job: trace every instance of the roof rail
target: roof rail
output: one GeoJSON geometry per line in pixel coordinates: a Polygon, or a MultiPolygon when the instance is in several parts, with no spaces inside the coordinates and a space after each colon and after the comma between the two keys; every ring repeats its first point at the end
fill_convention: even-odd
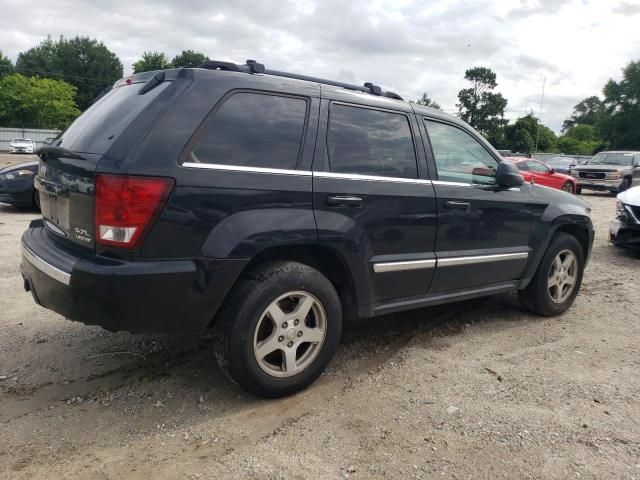
{"type": "Polygon", "coordinates": [[[247,60],[245,65],[239,65],[235,63],[211,60],[206,60],[199,68],[240,72],[252,74],[262,74],[301,80],[335,86],[351,90],[359,91],[385,97],[400,100],[404,100],[401,96],[395,93],[387,91],[383,91],[381,87],[369,82],[365,83],[363,86],[330,80],[304,75],[268,69],[264,65],[253,60],[247,60]]]}

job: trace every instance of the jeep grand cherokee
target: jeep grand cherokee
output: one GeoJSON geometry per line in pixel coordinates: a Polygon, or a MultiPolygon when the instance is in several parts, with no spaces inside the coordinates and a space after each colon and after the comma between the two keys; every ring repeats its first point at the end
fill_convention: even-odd
{"type": "Polygon", "coordinates": [[[215,330],[215,355],[228,376],[253,394],[270,397],[288,395],[309,385],[322,373],[338,346],[343,318],[367,317],[507,292],[518,292],[526,307],[542,315],[557,315],[569,308],[578,293],[594,235],[587,204],[567,193],[527,183],[479,134],[455,116],[407,102],[371,83],[359,86],[270,70],[252,60],[243,65],[211,61],[201,67],[142,73],[122,80],[69,127],[55,142],[39,150],[40,166],[35,182],[41,197],[42,217],[22,235],[24,284],[38,304],[77,321],[130,332],[201,332],[210,326],[215,330]]]}

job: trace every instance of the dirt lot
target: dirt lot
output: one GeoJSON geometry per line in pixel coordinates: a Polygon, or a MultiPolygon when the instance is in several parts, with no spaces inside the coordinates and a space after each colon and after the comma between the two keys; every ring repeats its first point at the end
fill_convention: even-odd
{"type": "Polygon", "coordinates": [[[326,375],[306,392],[284,400],[264,401],[245,395],[222,376],[213,359],[210,339],[115,334],[69,321],[37,306],[23,289],[19,271],[21,234],[35,214],[0,205],[0,478],[195,479],[242,478],[609,478],[640,479],[640,258],[607,245],[607,226],[614,213],[614,197],[594,194],[583,196],[592,205],[597,231],[595,247],[580,296],[568,313],[558,318],[540,318],[523,311],[514,296],[503,296],[348,324],[340,350],[326,375]]]}

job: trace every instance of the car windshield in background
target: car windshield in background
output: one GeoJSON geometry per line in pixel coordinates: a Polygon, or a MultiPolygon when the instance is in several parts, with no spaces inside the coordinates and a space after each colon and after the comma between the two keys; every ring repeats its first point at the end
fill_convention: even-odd
{"type": "Polygon", "coordinates": [[[568,157],[554,157],[547,162],[547,164],[553,167],[568,167],[575,163],[575,159],[568,157]]]}
{"type": "Polygon", "coordinates": [[[631,165],[634,155],[631,153],[598,153],[589,163],[590,165],[597,164],[615,165],[622,166],[626,166],[631,165]]]}
{"type": "Polygon", "coordinates": [[[13,139],[13,142],[31,142],[31,140],[29,139],[19,138],[15,138],[17,139],[13,139]]]}

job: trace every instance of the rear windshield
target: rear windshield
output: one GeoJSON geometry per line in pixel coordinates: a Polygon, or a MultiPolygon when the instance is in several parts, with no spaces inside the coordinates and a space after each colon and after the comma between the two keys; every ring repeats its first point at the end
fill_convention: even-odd
{"type": "Polygon", "coordinates": [[[61,136],[58,145],[73,151],[86,153],[103,154],[108,150],[112,143],[147,105],[163,91],[172,82],[165,82],[143,95],[137,95],[143,83],[138,83],[115,88],[95,103],[77,119],[70,126],[61,136]]]}
{"type": "Polygon", "coordinates": [[[631,165],[633,159],[634,153],[609,153],[601,152],[596,155],[589,163],[590,165],[597,164],[616,165],[620,166],[624,166],[631,165]]]}

